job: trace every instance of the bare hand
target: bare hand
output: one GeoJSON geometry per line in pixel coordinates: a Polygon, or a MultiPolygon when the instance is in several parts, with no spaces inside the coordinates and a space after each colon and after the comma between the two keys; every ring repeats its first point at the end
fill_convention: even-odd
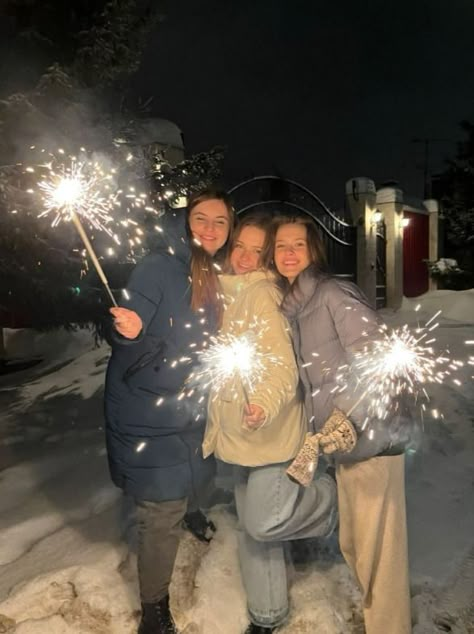
{"type": "Polygon", "coordinates": [[[143,326],[142,320],[136,312],[122,307],[114,307],[110,309],[110,311],[114,318],[114,324],[115,328],[119,334],[128,339],[135,339],[141,331],[143,326]]]}
{"type": "Polygon", "coordinates": [[[250,403],[245,405],[244,414],[244,427],[250,430],[256,430],[260,428],[265,422],[266,416],[264,409],[258,405],[250,403]]]}

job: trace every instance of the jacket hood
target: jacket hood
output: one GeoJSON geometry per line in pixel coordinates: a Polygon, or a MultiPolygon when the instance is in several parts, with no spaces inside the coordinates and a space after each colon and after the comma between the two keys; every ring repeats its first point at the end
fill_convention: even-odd
{"type": "Polygon", "coordinates": [[[297,318],[300,313],[304,310],[308,303],[314,295],[316,289],[321,282],[327,276],[315,276],[313,271],[308,268],[299,274],[296,280],[292,285],[291,292],[285,295],[281,306],[282,310],[286,317],[290,320],[297,318]]]}
{"type": "Polygon", "coordinates": [[[232,299],[236,297],[244,290],[256,283],[263,280],[274,282],[275,278],[272,273],[260,270],[259,270],[239,275],[229,274],[225,274],[219,275],[219,279],[223,292],[227,299],[232,299]]]}
{"type": "Polygon", "coordinates": [[[190,239],[187,231],[186,214],[186,208],[170,209],[158,220],[157,224],[161,229],[157,236],[152,249],[152,253],[164,253],[171,254],[185,263],[189,263],[191,256],[190,239]]]}

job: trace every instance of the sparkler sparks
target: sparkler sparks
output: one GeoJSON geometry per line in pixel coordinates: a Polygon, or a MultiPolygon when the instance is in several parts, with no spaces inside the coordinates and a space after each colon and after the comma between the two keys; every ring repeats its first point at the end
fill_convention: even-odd
{"type": "Polygon", "coordinates": [[[213,343],[206,349],[199,352],[200,368],[191,375],[190,382],[199,384],[205,389],[211,386],[214,393],[218,393],[224,389],[230,388],[235,397],[239,385],[243,389],[245,400],[249,404],[248,392],[252,392],[263,379],[270,365],[279,363],[279,357],[261,350],[254,332],[248,331],[238,336],[231,334],[220,335],[212,339],[213,343]]]}
{"type": "Polygon", "coordinates": [[[80,161],[75,157],[71,157],[69,166],[63,163],[56,168],[52,162],[41,166],[47,170],[47,176],[37,184],[42,196],[44,210],[38,216],[53,216],[52,227],[56,226],[62,221],[71,221],[75,213],[96,229],[112,234],[107,225],[113,220],[112,211],[117,201],[117,193],[113,189],[114,170],[106,172],[100,163],[92,161],[80,161]]]}
{"type": "MultiPolygon", "coordinates": [[[[430,335],[434,327],[432,323],[438,313],[423,326],[412,332],[406,324],[400,328],[389,332],[386,326],[380,328],[378,337],[371,341],[361,352],[357,352],[349,370],[357,375],[357,389],[363,392],[353,409],[367,396],[367,418],[375,417],[384,419],[399,406],[397,397],[408,394],[415,399],[429,400],[426,384],[441,383],[465,364],[451,359],[448,355],[437,353],[433,347],[436,340],[430,335]]],[[[460,384],[459,379],[453,379],[456,385],[460,384]]]]}

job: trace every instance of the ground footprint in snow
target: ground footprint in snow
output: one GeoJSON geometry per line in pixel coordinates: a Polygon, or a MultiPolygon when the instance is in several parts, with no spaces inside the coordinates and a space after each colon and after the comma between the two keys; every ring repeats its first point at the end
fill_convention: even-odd
{"type": "Polygon", "coordinates": [[[0,634],[7,634],[14,631],[16,627],[16,621],[2,614],[0,614],[0,634]]]}

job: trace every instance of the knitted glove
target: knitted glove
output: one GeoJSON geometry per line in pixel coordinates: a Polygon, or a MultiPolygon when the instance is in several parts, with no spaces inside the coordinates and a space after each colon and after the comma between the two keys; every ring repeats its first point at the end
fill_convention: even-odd
{"type": "Polygon", "coordinates": [[[335,452],[348,453],[354,448],[357,440],[357,434],[352,424],[341,410],[335,408],[319,433],[313,435],[307,434],[304,444],[291,464],[288,468],[286,472],[290,478],[303,486],[308,486],[311,482],[318,464],[318,459],[320,452],[330,454],[335,452]]]}
{"type": "Polygon", "coordinates": [[[304,443],[297,455],[286,471],[287,475],[294,481],[303,486],[308,486],[313,479],[314,473],[318,465],[319,449],[319,445],[321,434],[312,434],[308,433],[304,443]]]}
{"type": "Polygon", "coordinates": [[[325,454],[331,454],[336,452],[345,453],[351,452],[355,447],[357,440],[357,434],[351,422],[341,410],[335,407],[332,413],[325,423],[320,433],[321,437],[319,442],[321,451],[325,454]]]}

